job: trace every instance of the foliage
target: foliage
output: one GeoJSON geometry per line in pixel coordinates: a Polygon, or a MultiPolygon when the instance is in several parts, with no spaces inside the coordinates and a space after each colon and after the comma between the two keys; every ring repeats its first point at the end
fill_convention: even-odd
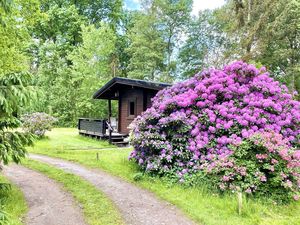
{"type": "MultiPolygon", "coordinates": [[[[10,5],[9,11],[0,17],[5,24],[0,26],[0,108],[0,161],[5,164],[7,164],[11,158],[14,162],[19,162],[21,158],[25,156],[25,150],[24,145],[31,144],[31,135],[15,131],[13,129],[18,127],[20,123],[18,116],[21,110],[29,101],[31,97],[31,76],[28,72],[28,59],[24,51],[26,44],[27,46],[29,35],[26,26],[30,26],[32,18],[36,15],[33,13],[36,9],[33,3],[30,7],[23,1],[16,1],[14,4],[10,5]],[[15,19],[19,17],[21,16],[22,20],[15,19]],[[29,15],[30,11],[33,15],[29,15]]],[[[7,1],[2,1],[1,6],[6,2],[7,1]]]]}
{"type": "Polygon", "coordinates": [[[154,0],[152,5],[152,9],[153,8],[159,23],[159,27],[158,29],[162,31],[164,41],[166,45],[165,52],[165,59],[166,69],[162,76],[161,80],[171,82],[174,78],[176,74],[177,66],[176,54],[176,50],[179,46],[180,40],[183,36],[190,19],[190,14],[192,10],[192,0],[154,0]]]}
{"type": "Polygon", "coordinates": [[[199,13],[198,17],[195,18],[188,24],[187,39],[183,45],[181,46],[178,59],[180,63],[180,78],[189,78],[203,69],[208,67],[215,66],[219,66],[223,65],[224,61],[224,57],[227,47],[229,41],[226,38],[226,34],[222,30],[222,24],[216,18],[213,11],[207,10],[199,13]]]}
{"type": "Polygon", "coordinates": [[[34,102],[33,106],[27,108],[25,112],[31,112],[42,111],[60,118],[61,125],[65,125],[69,120],[73,121],[74,103],[73,98],[75,90],[73,89],[74,83],[69,72],[68,67],[73,63],[68,59],[68,55],[75,49],[78,44],[82,42],[81,31],[81,25],[84,20],[78,13],[76,8],[73,6],[66,6],[60,7],[57,5],[52,5],[47,12],[44,12],[45,16],[40,18],[33,30],[33,35],[36,40],[31,46],[32,56],[36,66],[34,81],[37,86],[38,100],[34,102]]]}
{"type": "Polygon", "coordinates": [[[115,59],[116,45],[116,36],[115,32],[108,23],[103,22],[92,25],[86,25],[86,19],[75,5],[71,4],[49,4],[45,9],[45,17],[40,19],[38,24],[34,29],[34,37],[38,39],[31,47],[32,53],[37,66],[36,71],[35,82],[38,88],[38,99],[33,106],[28,107],[24,112],[44,111],[58,118],[61,126],[75,126],[79,117],[103,117],[107,109],[103,102],[96,101],[91,98],[92,94],[114,74],[113,72],[118,70],[117,65],[113,65],[115,59]]]}
{"type": "MultiPolygon", "coordinates": [[[[118,76],[141,79],[162,81],[170,83],[187,78],[207,67],[219,67],[233,60],[242,60],[259,65],[265,65],[276,80],[283,82],[292,90],[300,90],[299,69],[299,0],[258,1],[252,0],[226,1],[220,9],[200,11],[198,15],[191,16],[192,0],[146,0],[140,1],[141,10],[128,10],[122,0],[84,0],[80,1],[68,0],[30,0],[30,4],[25,4],[24,0],[15,0],[16,4],[23,7],[13,7],[9,12],[14,14],[14,17],[5,18],[7,13],[4,9],[0,12],[3,23],[8,25],[0,27],[0,34],[6,38],[0,39],[0,69],[10,73],[12,67],[24,70],[31,66],[39,99],[23,109],[25,113],[29,112],[44,111],[59,118],[61,126],[75,126],[79,117],[103,117],[107,115],[105,102],[90,99],[93,92],[112,77],[118,76]],[[31,38],[32,42],[28,48],[28,44],[24,45],[24,41],[31,38]],[[30,58],[24,55],[24,50],[28,51],[30,58]],[[14,20],[23,16],[26,20],[14,20]],[[94,54],[96,60],[90,60],[94,54]],[[107,44],[107,49],[101,47],[107,44]],[[39,6],[41,13],[37,12],[39,6]],[[100,43],[102,38],[104,43],[100,43]]],[[[295,94],[292,98],[300,98],[295,94]]]]}
{"type": "Polygon", "coordinates": [[[73,102],[73,109],[68,112],[72,112],[72,122],[76,124],[78,116],[89,117],[105,117],[107,114],[107,102],[103,101],[95,100],[91,97],[97,89],[111,78],[114,71],[113,60],[113,55],[116,50],[116,36],[113,30],[105,23],[101,23],[100,27],[96,28],[94,25],[84,26],[82,28],[82,37],[83,41],[81,45],[67,57],[74,63],[70,68],[69,74],[70,76],[69,81],[72,85],[72,90],[69,97],[73,102]]]}
{"type": "Polygon", "coordinates": [[[0,4],[0,19],[1,17],[0,29],[0,77],[4,74],[9,74],[23,71],[27,71],[29,67],[29,59],[26,54],[26,48],[30,40],[30,36],[28,30],[32,27],[39,15],[37,3],[37,0],[24,1],[22,0],[17,0],[13,2],[9,1],[2,0],[0,4]],[[1,13],[4,7],[5,12],[1,13]]]}
{"type": "Polygon", "coordinates": [[[23,156],[24,158],[26,151],[25,146],[32,143],[32,134],[24,133],[17,131],[12,130],[16,128],[21,124],[17,116],[23,106],[29,102],[30,96],[30,87],[28,87],[31,77],[29,74],[15,73],[16,74],[3,75],[0,79],[0,121],[0,161],[5,164],[7,164],[11,158],[15,162],[19,162],[23,156]]]}
{"type": "Polygon", "coordinates": [[[234,44],[232,48],[228,49],[231,53],[227,57],[237,59],[242,59],[248,61],[255,61],[261,63],[269,68],[272,72],[274,77],[288,84],[291,90],[300,90],[299,70],[300,50],[299,52],[300,41],[299,37],[300,33],[300,0],[279,0],[275,1],[269,0],[264,1],[248,0],[240,0],[238,1],[229,1],[222,9],[218,10],[218,15],[217,19],[223,23],[226,24],[224,30],[228,37],[234,44]]]}
{"type": "Polygon", "coordinates": [[[130,44],[126,50],[131,56],[128,76],[141,79],[155,80],[159,80],[167,82],[171,82],[176,73],[177,67],[176,54],[176,49],[179,45],[179,42],[183,35],[189,21],[192,4],[192,1],[188,0],[173,1],[171,0],[157,0],[153,1],[142,1],[144,12],[137,14],[134,20],[134,26],[129,31],[130,44]]]}
{"type": "Polygon", "coordinates": [[[251,65],[239,61],[226,66],[223,70],[211,69],[203,72],[184,82],[176,84],[170,88],[160,91],[153,100],[152,107],[148,109],[140,116],[136,118],[132,125],[132,142],[134,149],[130,156],[146,171],[160,174],[168,174],[177,177],[181,183],[190,175],[200,171],[213,169],[222,159],[230,157],[233,153],[233,147],[241,144],[243,140],[248,138],[257,132],[273,131],[281,135],[287,142],[289,147],[299,147],[300,129],[300,103],[292,99],[287,88],[271,78],[264,68],[258,69],[251,65]]]}
{"type": "MultiPolygon", "coordinates": [[[[299,49],[300,43],[300,16],[299,18],[300,10],[300,0],[292,0],[287,2],[285,1],[279,1],[279,2],[276,8],[278,10],[276,18],[271,22],[267,26],[267,30],[266,34],[261,38],[268,41],[264,44],[265,50],[263,50],[259,58],[259,61],[264,64],[269,66],[276,74],[279,80],[280,80],[287,84],[292,91],[297,90],[295,91],[300,92],[300,53],[299,49]]],[[[295,96],[299,101],[299,96],[295,96]]]]}
{"type": "Polygon", "coordinates": [[[22,127],[24,131],[31,133],[38,136],[38,137],[42,137],[44,136],[46,131],[51,131],[53,125],[57,120],[57,119],[45,113],[36,112],[36,113],[27,114],[23,115],[21,119],[22,121],[22,127]]]}
{"type": "Polygon", "coordinates": [[[260,133],[257,133],[244,141],[238,146],[232,147],[233,153],[227,158],[222,159],[218,161],[216,167],[207,172],[210,175],[217,175],[220,189],[242,190],[249,194],[254,192],[266,197],[267,196],[271,196],[274,198],[282,197],[277,200],[282,201],[287,201],[291,199],[299,200],[300,178],[300,151],[291,149],[287,140],[283,139],[282,135],[274,132],[264,132],[260,133]]]}
{"type": "Polygon", "coordinates": [[[75,6],[79,14],[84,17],[88,19],[90,24],[97,24],[101,22],[105,21],[109,23],[115,28],[120,23],[120,19],[122,15],[122,0],[83,0],[79,1],[73,0],[41,0],[42,9],[46,11],[55,5],[61,8],[71,6],[75,6]]]}
{"type": "MultiPolygon", "coordinates": [[[[23,107],[28,104],[32,96],[31,94],[32,87],[30,86],[32,77],[28,71],[29,67],[28,58],[25,52],[26,47],[29,41],[29,37],[28,29],[34,24],[34,20],[38,15],[36,1],[32,1],[28,2],[19,0],[9,5],[9,11],[6,7],[6,13],[0,16],[4,24],[0,25],[0,159],[1,163],[7,164],[11,159],[16,162],[19,162],[21,158],[25,156],[25,145],[31,144],[32,140],[32,136],[30,134],[26,134],[13,130],[20,125],[20,122],[18,116],[23,107]]],[[[3,1],[0,5],[0,11],[5,3],[8,8],[8,1],[3,1]]]]}
{"type": "Polygon", "coordinates": [[[129,69],[128,76],[132,78],[141,79],[152,80],[157,79],[163,69],[164,53],[165,45],[163,40],[161,31],[157,30],[159,25],[155,19],[154,15],[146,15],[141,13],[135,16],[135,20],[134,26],[130,29],[129,34],[130,44],[126,50],[131,56],[129,66],[128,64],[129,69]]]}

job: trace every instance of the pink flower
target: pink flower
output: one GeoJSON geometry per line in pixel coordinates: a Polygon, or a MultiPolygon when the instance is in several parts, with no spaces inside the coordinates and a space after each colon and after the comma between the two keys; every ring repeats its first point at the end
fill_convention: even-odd
{"type": "Polygon", "coordinates": [[[253,192],[252,191],[250,188],[248,188],[244,191],[249,194],[253,192]]]}
{"type": "Polygon", "coordinates": [[[287,180],[286,183],[288,187],[292,187],[293,184],[292,183],[290,180],[287,180]]]}
{"type": "Polygon", "coordinates": [[[230,180],[230,178],[231,177],[227,176],[224,175],[222,179],[222,180],[226,182],[230,180]]]}
{"type": "Polygon", "coordinates": [[[222,182],[219,186],[221,190],[225,190],[226,188],[225,184],[223,183],[222,182]]]}
{"type": "Polygon", "coordinates": [[[214,127],[210,126],[209,129],[209,130],[211,133],[215,133],[216,129],[214,127]]]}
{"type": "Polygon", "coordinates": [[[296,202],[297,201],[300,199],[299,195],[294,195],[293,198],[296,202]]]}
{"type": "Polygon", "coordinates": [[[300,150],[296,150],[293,154],[293,158],[299,160],[300,160],[300,150]]]}
{"type": "Polygon", "coordinates": [[[196,103],[197,107],[201,108],[205,106],[206,104],[204,103],[206,102],[200,101],[196,103]]]}
{"type": "Polygon", "coordinates": [[[265,177],[264,175],[260,177],[260,181],[265,182],[267,181],[266,175],[265,177]]]}
{"type": "Polygon", "coordinates": [[[266,159],[268,156],[267,154],[256,154],[256,158],[260,160],[266,159]]]}

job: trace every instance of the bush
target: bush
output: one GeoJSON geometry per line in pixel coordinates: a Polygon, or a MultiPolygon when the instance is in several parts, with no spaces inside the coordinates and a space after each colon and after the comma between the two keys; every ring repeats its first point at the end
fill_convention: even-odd
{"type": "Polygon", "coordinates": [[[258,132],[249,138],[244,140],[239,146],[232,146],[233,153],[228,157],[218,160],[215,165],[207,165],[207,174],[215,178],[221,190],[242,190],[249,194],[254,192],[265,197],[270,196],[280,201],[285,201],[291,199],[299,200],[299,195],[298,195],[300,184],[300,150],[295,150],[291,149],[287,140],[283,139],[282,135],[274,132],[258,132]]]}
{"type": "MultiPolygon", "coordinates": [[[[293,182],[293,193],[297,192],[295,184],[298,175],[292,171],[299,171],[299,159],[294,159],[296,167],[290,170],[289,163],[275,154],[271,154],[257,142],[253,142],[253,138],[261,134],[264,139],[268,132],[278,138],[277,133],[284,143],[289,155],[296,153],[295,148],[299,148],[300,126],[300,103],[292,99],[287,88],[271,78],[264,68],[257,69],[252,65],[241,62],[236,62],[225,66],[223,70],[211,69],[203,72],[184,82],[176,84],[159,92],[152,100],[152,107],[148,109],[132,123],[132,142],[134,150],[129,157],[134,160],[145,170],[149,172],[176,177],[180,182],[184,182],[191,175],[205,171],[209,179],[214,180],[220,186],[219,176],[230,172],[233,168],[223,169],[217,166],[224,162],[234,162],[238,168],[245,167],[245,172],[249,177],[240,178],[238,171],[232,171],[234,180],[230,180],[219,187],[223,189],[229,188],[234,189],[238,187],[247,192],[264,192],[269,184],[277,190],[285,181],[284,179],[276,185],[271,184],[274,180],[265,165],[256,158],[256,154],[263,154],[268,153],[268,160],[280,160],[280,167],[276,167],[276,178],[280,172],[289,174],[288,178],[293,182]],[[262,177],[256,171],[267,172],[267,181],[261,181],[257,184],[257,177],[262,177]],[[253,165],[243,165],[249,159],[253,165]]],[[[279,151],[280,147],[275,151],[279,151]]]]}
{"type": "Polygon", "coordinates": [[[50,131],[51,130],[53,125],[57,120],[57,119],[45,113],[41,112],[34,112],[36,113],[27,114],[23,115],[21,119],[22,121],[22,128],[27,132],[29,132],[38,136],[38,137],[42,137],[44,136],[46,131],[50,131]]]}

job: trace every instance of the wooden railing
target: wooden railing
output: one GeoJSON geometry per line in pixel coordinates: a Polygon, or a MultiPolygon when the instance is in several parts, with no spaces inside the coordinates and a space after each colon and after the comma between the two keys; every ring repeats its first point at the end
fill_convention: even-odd
{"type": "Polygon", "coordinates": [[[78,125],[79,133],[84,134],[88,134],[92,135],[103,136],[106,134],[107,124],[107,120],[99,119],[83,118],[79,118],[78,125]]]}

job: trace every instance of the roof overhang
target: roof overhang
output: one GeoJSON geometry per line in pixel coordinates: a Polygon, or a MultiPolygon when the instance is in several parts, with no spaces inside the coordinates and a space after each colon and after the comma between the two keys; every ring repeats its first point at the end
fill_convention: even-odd
{"type": "Polygon", "coordinates": [[[158,91],[166,87],[171,86],[170,84],[157,82],[153,82],[142,80],[133,79],[117,77],[115,77],[108,82],[93,95],[93,99],[108,99],[117,100],[119,91],[120,90],[125,87],[132,87],[132,88],[136,87],[146,89],[154,90],[158,91]]]}

